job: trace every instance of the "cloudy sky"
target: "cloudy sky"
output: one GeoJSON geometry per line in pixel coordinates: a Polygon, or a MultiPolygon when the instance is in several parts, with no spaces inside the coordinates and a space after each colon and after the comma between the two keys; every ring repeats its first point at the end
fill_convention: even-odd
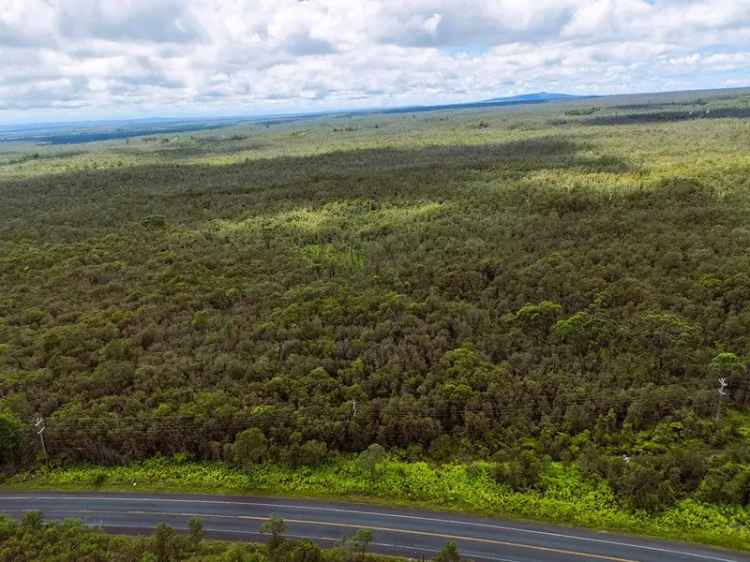
{"type": "Polygon", "coordinates": [[[474,100],[541,90],[597,94],[738,86],[750,86],[750,0],[0,0],[0,122],[150,115],[255,114],[474,100]]]}

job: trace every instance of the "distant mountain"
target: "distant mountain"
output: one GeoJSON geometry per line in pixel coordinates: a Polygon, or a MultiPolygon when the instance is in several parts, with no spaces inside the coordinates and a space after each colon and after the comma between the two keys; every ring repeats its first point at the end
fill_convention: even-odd
{"type": "Polygon", "coordinates": [[[501,97],[484,100],[484,103],[496,103],[500,102],[521,103],[539,103],[546,102],[567,100],[584,98],[592,96],[581,96],[558,93],[539,92],[533,93],[506,97],[501,97]]]}
{"type": "Polygon", "coordinates": [[[569,100],[593,98],[599,96],[581,96],[558,93],[539,92],[535,93],[506,97],[500,97],[481,101],[449,104],[421,106],[409,106],[367,111],[361,113],[380,113],[389,114],[408,113],[427,112],[447,110],[475,109],[480,108],[518,105],[529,104],[541,104],[569,100]]]}

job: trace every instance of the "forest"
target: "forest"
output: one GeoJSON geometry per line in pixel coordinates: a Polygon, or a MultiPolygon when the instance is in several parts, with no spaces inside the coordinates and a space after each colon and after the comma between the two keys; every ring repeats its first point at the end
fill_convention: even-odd
{"type": "Polygon", "coordinates": [[[606,483],[624,508],[656,513],[686,498],[710,505],[750,506],[750,93],[650,101],[602,98],[533,107],[486,108],[419,114],[369,115],[155,137],[91,145],[71,153],[59,147],[0,148],[0,462],[7,476],[45,464],[38,431],[43,426],[50,466],[119,465],[174,454],[251,469],[269,463],[289,467],[316,466],[378,446],[394,459],[435,463],[490,462],[494,481],[516,490],[543,490],[544,467],[553,462],[576,468],[589,481],[606,483]]]}

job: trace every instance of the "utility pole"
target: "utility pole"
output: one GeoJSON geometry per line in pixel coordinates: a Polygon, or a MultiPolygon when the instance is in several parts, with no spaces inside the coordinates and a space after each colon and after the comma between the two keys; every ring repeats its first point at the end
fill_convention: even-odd
{"type": "Polygon", "coordinates": [[[721,407],[723,399],[728,396],[726,389],[728,385],[725,378],[719,378],[718,401],[716,417],[716,420],[719,421],[721,414],[721,407]]]}
{"type": "Polygon", "coordinates": [[[352,402],[352,417],[355,418],[356,418],[357,414],[357,403],[356,399],[353,399],[352,402]]]}
{"type": "Polygon", "coordinates": [[[37,430],[37,435],[39,436],[46,464],[49,465],[49,459],[44,434],[46,430],[46,424],[44,419],[41,415],[37,415],[34,425],[37,430]]]}

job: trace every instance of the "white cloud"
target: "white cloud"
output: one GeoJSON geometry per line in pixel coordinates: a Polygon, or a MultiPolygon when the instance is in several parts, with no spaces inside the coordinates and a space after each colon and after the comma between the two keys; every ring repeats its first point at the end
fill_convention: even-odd
{"type": "Polygon", "coordinates": [[[190,112],[194,113],[280,111],[469,100],[539,89],[599,93],[707,87],[742,83],[750,74],[750,0],[464,0],[101,0],[0,0],[0,120],[49,115],[73,117],[85,111],[87,115],[190,112]]]}

